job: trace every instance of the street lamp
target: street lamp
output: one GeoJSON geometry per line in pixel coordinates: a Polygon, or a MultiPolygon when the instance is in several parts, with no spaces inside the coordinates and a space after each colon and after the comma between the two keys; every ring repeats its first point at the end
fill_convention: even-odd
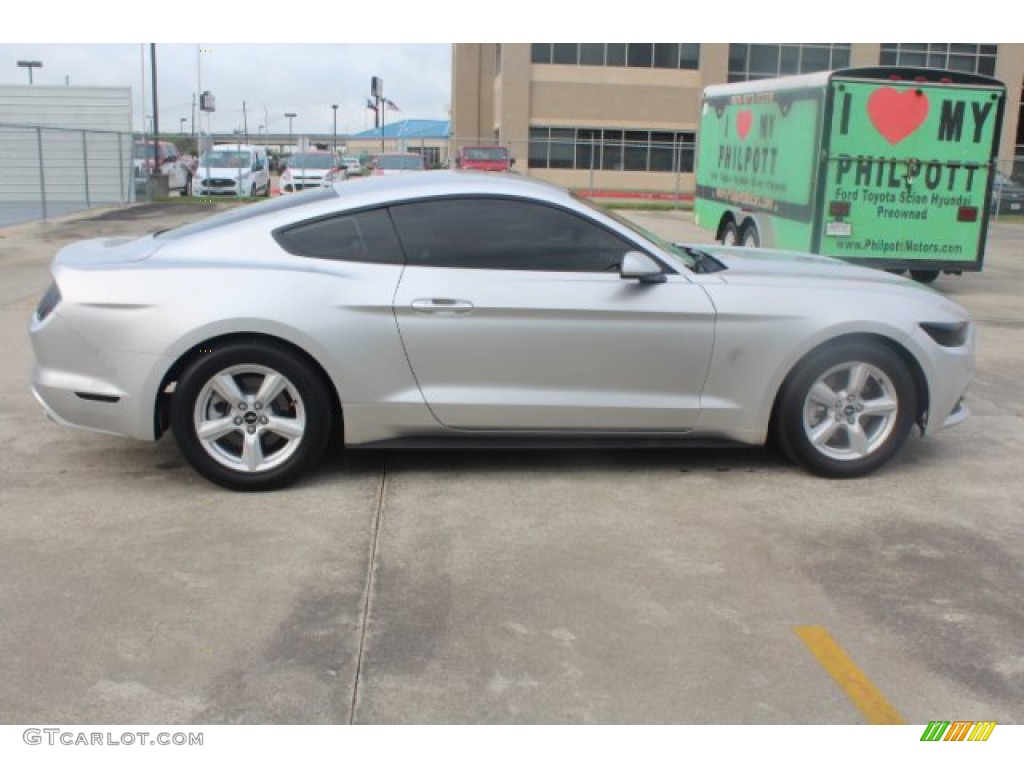
{"type": "Polygon", "coordinates": [[[187,118],[183,117],[179,119],[180,121],[179,134],[184,134],[184,126],[187,121],[187,118]]]}
{"type": "Polygon", "coordinates": [[[17,62],[17,66],[27,68],[29,77],[29,84],[33,85],[33,68],[41,68],[43,65],[41,61],[29,61],[21,60],[17,62]]]}
{"type": "Polygon", "coordinates": [[[293,118],[297,117],[297,113],[288,112],[283,115],[289,120],[289,137],[290,141],[293,133],[292,126],[292,122],[293,118]]]}
{"type": "Polygon", "coordinates": [[[337,116],[338,104],[332,104],[333,116],[333,151],[336,155],[337,151],[337,116]]]}

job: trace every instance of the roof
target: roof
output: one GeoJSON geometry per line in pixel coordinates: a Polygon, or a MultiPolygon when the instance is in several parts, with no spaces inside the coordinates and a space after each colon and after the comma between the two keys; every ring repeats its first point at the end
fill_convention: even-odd
{"type": "Polygon", "coordinates": [[[398,122],[386,124],[383,129],[377,128],[349,136],[350,139],[416,139],[439,138],[448,139],[450,132],[450,120],[405,120],[398,122]]]}

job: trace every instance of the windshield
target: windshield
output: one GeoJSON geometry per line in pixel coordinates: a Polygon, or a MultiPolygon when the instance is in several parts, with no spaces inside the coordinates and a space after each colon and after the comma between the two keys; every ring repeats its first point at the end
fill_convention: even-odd
{"type": "Polygon", "coordinates": [[[572,196],[575,200],[609,218],[650,242],[666,253],[676,258],[689,269],[697,271],[696,259],[681,247],[670,242],[613,211],[597,204],[586,198],[577,195],[573,192],[572,196]]]}
{"type": "Polygon", "coordinates": [[[288,168],[331,169],[335,167],[335,159],[332,155],[319,153],[311,153],[307,154],[295,154],[289,157],[285,162],[288,168]]]}
{"type": "Polygon", "coordinates": [[[507,152],[505,148],[501,147],[484,147],[482,148],[469,148],[463,151],[465,158],[470,160],[489,161],[503,161],[507,159],[507,152]]]}
{"type": "Polygon", "coordinates": [[[387,170],[423,170],[423,161],[421,157],[417,155],[383,155],[378,158],[376,165],[377,168],[387,170]]]}
{"type": "Polygon", "coordinates": [[[217,168],[248,168],[251,164],[251,153],[247,151],[217,150],[211,150],[203,154],[200,160],[200,165],[203,166],[217,168]]]}

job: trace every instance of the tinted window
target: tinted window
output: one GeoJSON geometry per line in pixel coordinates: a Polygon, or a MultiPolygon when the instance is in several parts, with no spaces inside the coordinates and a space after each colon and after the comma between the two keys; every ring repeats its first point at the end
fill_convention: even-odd
{"type": "Polygon", "coordinates": [[[281,246],[295,255],[336,260],[383,263],[403,263],[402,252],[389,217],[386,211],[378,209],[306,222],[278,231],[275,236],[281,246]]]}
{"type": "Polygon", "coordinates": [[[396,206],[391,211],[410,265],[479,269],[581,272],[614,272],[626,251],[635,247],[620,237],[576,214],[541,204],[511,199],[447,199],[396,206]]]}

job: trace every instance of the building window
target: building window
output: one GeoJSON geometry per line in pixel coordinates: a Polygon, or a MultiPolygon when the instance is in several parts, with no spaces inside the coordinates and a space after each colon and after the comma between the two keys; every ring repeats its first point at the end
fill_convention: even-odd
{"type": "Polygon", "coordinates": [[[793,45],[771,44],[729,44],[729,83],[843,68],[850,65],[851,44],[829,44],[822,43],[793,45]]]}
{"type": "Polygon", "coordinates": [[[994,76],[996,62],[997,44],[916,44],[882,43],[879,64],[890,66],[909,66],[937,68],[984,75],[994,76]]]}
{"type": "Polygon", "coordinates": [[[694,165],[695,132],[667,132],[621,129],[546,127],[531,127],[530,131],[529,168],[553,169],[674,172],[692,173],[694,165]]]}
{"type": "Polygon", "coordinates": [[[531,47],[531,62],[535,64],[552,64],[619,67],[673,69],[699,69],[700,45],[695,43],[541,43],[533,43],[531,47]]]}

